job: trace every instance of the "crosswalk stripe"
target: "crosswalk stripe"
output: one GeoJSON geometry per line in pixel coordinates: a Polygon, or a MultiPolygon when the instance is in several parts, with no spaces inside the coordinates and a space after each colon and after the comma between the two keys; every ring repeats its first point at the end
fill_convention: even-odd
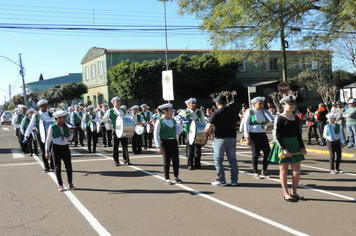
{"type": "Polygon", "coordinates": [[[9,131],[9,128],[5,127],[2,127],[3,130],[8,131],[9,131]]]}
{"type": "Polygon", "coordinates": [[[21,150],[17,149],[11,149],[11,151],[14,159],[15,157],[16,159],[19,158],[25,158],[25,156],[22,152],[21,150]]]}

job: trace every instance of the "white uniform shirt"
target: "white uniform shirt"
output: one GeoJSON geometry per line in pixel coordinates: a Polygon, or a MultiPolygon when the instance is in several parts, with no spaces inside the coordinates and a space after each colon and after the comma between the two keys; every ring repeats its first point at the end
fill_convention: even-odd
{"type": "MultiPolygon", "coordinates": [[[[36,125],[36,121],[35,114],[32,115],[33,119],[31,119],[30,123],[26,131],[25,136],[25,137],[29,137],[29,135],[30,135],[32,131],[34,126],[36,125]]],[[[44,112],[42,112],[41,109],[38,113],[40,117],[40,119],[44,120],[51,119],[52,119],[49,115],[48,111],[44,112]]]]}
{"type": "MultiPolygon", "coordinates": [[[[157,120],[156,124],[155,122],[154,134],[154,138],[156,145],[157,149],[159,147],[161,147],[160,142],[160,140],[159,135],[161,126],[159,121],[157,120]]],[[[176,134],[178,135],[182,132],[183,128],[183,124],[179,122],[179,124],[177,121],[176,126],[176,134]]],[[[163,120],[166,125],[172,128],[174,125],[173,120],[171,119],[168,120],[164,119],[163,120]]],[[[176,139],[174,138],[168,138],[171,139],[176,139]]]]}
{"type": "Polygon", "coordinates": [[[87,120],[86,122],[86,117],[89,116],[89,120],[96,121],[94,122],[99,121],[98,114],[93,112],[93,114],[86,113],[83,115],[82,124],[81,126],[85,128],[86,128],[86,124],[87,120]]]}
{"type": "Polygon", "coordinates": [[[17,124],[18,116],[22,116],[24,120],[25,116],[25,115],[22,114],[24,113],[19,113],[14,117],[16,118],[12,119],[12,125],[17,128],[20,128],[20,125],[17,124]]]}
{"type": "MultiPolygon", "coordinates": [[[[122,109],[119,108],[118,110],[115,106],[113,109],[115,114],[119,117],[119,116],[123,116],[124,114],[122,110],[122,109]]],[[[110,117],[110,110],[108,110],[105,114],[101,121],[104,122],[106,122],[110,117]]],[[[113,124],[114,126],[116,125],[114,124],[113,124]]],[[[114,122],[113,120],[112,122],[114,122]]]]}
{"type": "MultiPolygon", "coordinates": [[[[26,131],[25,129],[24,131],[24,127],[26,118],[25,116],[22,120],[22,121],[20,125],[20,130],[23,135],[26,131]]],[[[31,121],[30,117],[29,120],[31,121]]]]}
{"type": "MultiPolygon", "coordinates": [[[[75,111],[71,113],[70,116],[70,121],[73,125],[74,123],[74,113],[76,113],[78,117],[82,120],[82,117],[78,114],[80,114],[80,111],[78,112],[75,111]]],[[[84,112],[81,113],[84,114],[84,112]]]]}
{"type": "MultiPolygon", "coordinates": [[[[255,125],[250,125],[250,121],[251,117],[250,115],[250,111],[249,109],[245,111],[245,114],[243,120],[243,129],[245,138],[250,137],[249,134],[250,133],[265,133],[266,131],[267,130],[263,129],[261,124],[255,125]]],[[[255,115],[258,123],[266,122],[267,121],[265,116],[262,110],[258,110],[254,108],[252,108],[255,115]]]]}
{"type": "MultiPolygon", "coordinates": [[[[333,124],[329,123],[331,124],[325,125],[323,132],[323,136],[326,140],[331,141],[332,141],[331,136],[328,136],[327,133],[328,129],[328,125],[330,125],[330,128],[335,129],[335,124],[333,124]]],[[[340,143],[344,143],[343,137],[344,136],[339,134],[341,133],[337,134],[335,132],[335,136],[336,140],[340,140],[340,143]]],[[[340,132],[342,132],[341,129],[341,124],[340,127],[340,132]]]]}
{"type": "MultiPolygon", "coordinates": [[[[53,144],[60,145],[67,145],[69,140],[70,141],[71,141],[73,137],[73,135],[71,132],[70,135],[68,138],[64,137],[63,141],[61,136],[57,138],[53,139],[52,136],[53,131],[52,126],[49,126],[48,132],[47,135],[48,139],[47,137],[45,145],[45,150],[49,150],[50,145],[52,140],[53,140],[53,144]]],[[[63,128],[64,127],[59,127],[62,134],[64,133],[63,128]]]]}

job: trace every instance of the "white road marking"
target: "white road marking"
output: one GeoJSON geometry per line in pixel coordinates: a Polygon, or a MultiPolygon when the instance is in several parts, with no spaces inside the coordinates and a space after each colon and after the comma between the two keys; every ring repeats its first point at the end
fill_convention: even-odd
{"type": "Polygon", "coordinates": [[[70,149],[71,155],[84,155],[79,152],[72,149],[70,149]]]}
{"type": "Polygon", "coordinates": [[[3,130],[7,131],[11,130],[10,129],[6,127],[2,127],[3,130]]]}
{"type": "MultiPolygon", "coordinates": [[[[99,235],[108,236],[106,235],[111,235],[99,222],[92,214],[92,213],[88,211],[80,201],[76,198],[74,194],[65,187],[66,192],[64,192],[69,199],[73,204],[86,219],[89,223],[99,235]]],[[[50,172],[49,175],[56,184],[58,182],[54,173],[50,172]]],[[[42,161],[35,155],[33,156],[35,160],[44,168],[42,161]]]]}
{"type": "Polygon", "coordinates": [[[0,165],[0,167],[5,167],[16,166],[20,166],[35,165],[33,164],[37,165],[39,163],[19,163],[17,164],[8,164],[0,165]]]}
{"type": "MultiPolygon", "coordinates": [[[[322,171],[330,172],[330,169],[321,168],[317,167],[310,166],[301,164],[301,166],[313,169],[324,170],[322,171]]],[[[356,174],[343,172],[344,173],[339,173],[342,174],[353,176],[356,176],[356,174]]]]}
{"type": "Polygon", "coordinates": [[[20,149],[11,149],[12,154],[13,158],[17,159],[20,158],[25,158],[25,156],[20,149]]]}

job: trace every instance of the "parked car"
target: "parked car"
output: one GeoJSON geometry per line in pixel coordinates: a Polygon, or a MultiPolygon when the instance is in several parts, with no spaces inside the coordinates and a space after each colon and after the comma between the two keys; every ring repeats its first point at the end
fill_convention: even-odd
{"type": "Polygon", "coordinates": [[[4,111],[2,115],[1,116],[1,124],[7,123],[11,124],[11,122],[12,116],[11,111],[4,111]]]}

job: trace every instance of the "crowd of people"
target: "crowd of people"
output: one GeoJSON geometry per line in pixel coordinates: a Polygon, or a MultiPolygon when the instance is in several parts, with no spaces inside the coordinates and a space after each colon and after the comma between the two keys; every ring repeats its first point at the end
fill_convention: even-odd
{"type": "Polygon", "coordinates": [[[170,184],[183,182],[179,177],[179,145],[186,145],[187,170],[204,169],[201,163],[202,145],[190,142],[190,127],[193,121],[205,123],[204,135],[213,140],[213,156],[217,175],[216,180],[210,183],[214,186],[227,186],[223,162],[225,152],[230,166],[230,185],[234,186],[238,185],[238,167],[236,155],[236,125],[240,124],[240,130],[243,134],[243,139],[251,148],[252,153],[251,160],[254,179],[271,178],[268,172],[268,166],[270,162],[279,163],[280,177],[284,198],[288,203],[304,199],[296,193],[300,175],[300,162],[304,160],[304,155],[307,153],[302,139],[302,126],[305,121],[308,127],[308,145],[312,144],[310,139],[314,137],[319,145],[326,145],[330,151],[330,174],[340,174],[341,148],[355,146],[356,121],[356,103],[355,99],[349,99],[347,109],[341,107],[341,103],[334,103],[329,115],[324,104],[320,104],[318,110],[308,106],[308,112],[305,116],[296,107],[295,96],[287,96],[282,99],[279,106],[275,109],[272,101],[267,102],[268,108],[264,109],[265,97],[256,97],[251,100],[251,107],[244,103],[239,113],[228,107],[225,95],[220,95],[213,100],[215,104],[211,109],[197,108],[197,100],[193,97],[184,102],[186,107],[176,111],[170,103],[160,105],[154,114],[150,111],[147,104],[135,105],[128,110],[119,97],[114,97],[111,101],[113,108],[109,109],[109,105],[103,102],[97,110],[92,105],[85,107],[81,104],[74,105],[66,110],[49,109],[47,100],[41,100],[37,103],[39,110],[30,109],[20,104],[12,120],[22,152],[39,155],[37,144],[40,146],[42,158],[44,165],[44,172],[55,171],[60,191],[64,191],[63,182],[61,176],[61,160],[63,160],[67,173],[69,189],[75,189],[72,180],[72,168],[69,147],[70,142],[74,147],[79,145],[83,147],[86,139],[88,153],[95,153],[99,142],[98,136],[100,135],[103,147],[112,147],[114,166],[120,166],[119,155],[119,146],[121,142],[122,155],[125,165],[131,165],[128,148],[128,144],[132,143],[132,154],[139,155],[144,150],[153,148],[152,140],[155,141],[157,152],[163,155],[163,164],[165,183],[170,184]],[[136,127],[135,132],[131,138],[121,138],[114,134],[116,121],[125,116],[131,116],[136,127]],[[39,132],[40,122],[52,120],[44,135],[39,132]],[[287,177],[289,164],[292,170],[292,190],[288,192],[287,177]],[[270,143],[265,130],[273,125],[273,139],[270,143]],[[349,133],[349,138],[347,146],[344,131],[345,124],[349,133]],[[258,161],[263,151],[262,168],[259,172],[258,161]],[[171,162],[173,166],[173,180],[168,176],[171,162]],[[93,128],[93,123],[100,127],[93,128]]]}

